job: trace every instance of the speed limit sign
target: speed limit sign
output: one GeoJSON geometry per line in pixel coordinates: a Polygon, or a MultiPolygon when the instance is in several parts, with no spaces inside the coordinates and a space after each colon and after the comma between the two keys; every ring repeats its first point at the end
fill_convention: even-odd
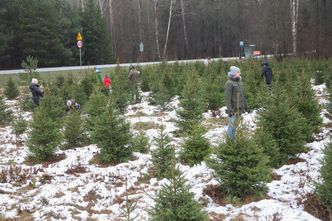
{"type": "Polygon", "coordinates": [[[82,48],[83,44],[83,42],[81,41],[77,41],[77,46],[78,48],[82,48]]]}

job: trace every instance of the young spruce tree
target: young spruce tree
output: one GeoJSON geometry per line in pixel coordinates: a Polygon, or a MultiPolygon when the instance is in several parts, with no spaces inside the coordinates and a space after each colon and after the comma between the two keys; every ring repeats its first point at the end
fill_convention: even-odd
{"type": "Polygon", "coordinates": [[[331,143],[327,144],[324,150],[324,156],[321,162],[322,166],[320,170],[321,176],[321,181],[323,182],[316,184],[316,191],[318,196],[324,204],[328,209],[330,213],[330,217],[332,217],[332,143],[330,142],[331,143]]]}
{"type": "Polygon", "coordinates": [[[191,166],[201,163],[204,159],[206,157],[210,154],[211,150],[209,142],[205,137],[203,137],[205,130],[203,127],[197,124],[192,124],[189,131],[188,132],[188,136],[185,142],[182,147],[184,149],[181,153],[181,159],[187,163],[191,166]]]}
{"type": "Polygon", "coordinates": [[[170,177],[171,173],[171,162],[176,159],[174,159],[174,148],[170,143],[170,138],[164,129],[164,125],[161,125],[158,131],[159,135],[155,140],[157,144],[157,149],[155,149],[152,153],[152,162],[156,173],[156,177],[159,179],[166,178],[170,177]]]}
{"type": "Polygon", "coordinates": [[[305,128],[305,122],[306,122],[301,113],[299,113],[296,107],[290,105],[285,94],[281,92],[279,87],[275,83],[275,92],[271,99],[270,104],[265,107],[259,118],[257,126],[261,129],[266,133],[271,135],[273,140],[276,142],[279,153],[277,156],[269,156],[274,158],[272,161],[282,163],[287,162],[288,157],[294,157],[298,153],[304,150],[304,145],[306,137],[305,128]],[[275,159],[274,157],[279,157],[279,159],[275,159]]]}
{"type": "Polygon", "coordinates": [[[149,211],[150,219],[152,221],[207,221],[208,217],[206,213],[202,210],[202,206],[198,202],[194,200],[193,193],[190,192],[190,188],[187,183],[187,181],[179,170],[175,168],[175,161],[171,167],[171,174],[169,180],[168,178],[169,183],[164,184],[161,188],[156,195],[155,199],[155,204],[153,208],[149,211]]]}
{"type": "Polygon", "coordinates": [[[202,119],[202,113],[204,112],[205,106],[204,98],[200,85],[201,85],[200,80],[198,74],[194,72],[189,76],[185,85],[184,89],[182,93],[182,97],[180,101],[180,105],[181,109],[177,112],[180,118],[178,122],[178,125],[181,131],[187,131],[192,123],[200,123],[202,119]]]}
{"type": "Polygon", "coordinates": [[[215,170],[217,178],[221,184],[227,196],[231,198],[235,197],[242,198],[246,196],[263,194],[266,190],[266,183],[269,179],[269,172],[268,159],[252,138],[250,138],[239,128],[236,136],[234,140],[227,138],[225,143],[221,143],[216,150],[216,157],[209,162],[210,167],[215,170]]]}
{"type": "Polygon", "coordinates": [[[105,105],[106,107],[104,112],[94,118],[94,124],[92,125],[91,138],[92,142],[96,144],[101,150],[100,155],[100,159],[102,162],[115,164],[127,161],[132,154],[132,150],[130,145],[131,135],[129,131],[130,125],[122,118],[120,116],[115,106],[113,99],[109,99],[105,105]]]}
{"type": "Polygon", "coordinates": [[[48,159],[54,155],[56,149],[59,145],[61,141],[61,135],[59,129],[59,123],[57,118],[49,112],[50,109],[48,100],[52,98],[48,91],[46,91],[44,98],[40,104],[36,112],[34,112],[32,121],[30,129],[29,137],[27,145],[31,154],[31,157],[38,161],[44,161],[48,159]]]}
{"type": "Polygon", "coordinates": [[[12,111],[8,109],[7,105],[5,104],[4,99],[1,95],[0,98],[0,126],[7,125],[11,122],[12,118],[12,111]]]}
{"type": "Polygon", "coordinates": [[[64,130],[63,135],[65,143],[63,146],[63,148],[67,149],[81,146],[82,145],[87,141],[87,134],[84,125],[85,127],[84,122],[81,117],[79,111],[74,110],[69,113],[66,117],[64,123],[64,130]]]}
{"type": "Polygon", "coordinates": [[[18,98],[19,92],[18,88],[16,84],[12,78],[9,78],[9,80],[7,82],[4,93],[7,98],[7,99],[11,100],[16,98],[17,96],[18,98]]]}

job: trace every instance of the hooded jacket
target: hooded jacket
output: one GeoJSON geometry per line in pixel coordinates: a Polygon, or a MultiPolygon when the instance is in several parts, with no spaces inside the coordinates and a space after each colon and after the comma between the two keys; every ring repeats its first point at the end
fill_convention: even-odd
{"type": "Polygon", "coordinates": [[[244,95],[243,86],[241,79],[242,78],[239,79],[229,78],[227,82],[225,83],[224,90],[225,100],[227,108],[227,113],[231,115],[235,113],[241,114],[247,111],[247,103],[244,95]]]}

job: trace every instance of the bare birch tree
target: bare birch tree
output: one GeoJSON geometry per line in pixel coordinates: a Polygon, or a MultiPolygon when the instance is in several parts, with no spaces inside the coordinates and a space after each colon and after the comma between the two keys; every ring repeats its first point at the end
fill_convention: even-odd
{"type": "Polygon", "coordinates": [[[167,47],[169,35],[170,28],[171,24],[173,9],[173,0],[170,0],[169,15],[167,29],[166,33],[166,37],[164,47],[163,55],[164,59],[166,57],[167,47]]]}
{"type": "Polygon", "coordinates": [[[154,2],[155,18],[155,30],[156,42],[156,46],[158,58],[159,60],[161,57],[160,53],[159,40],[159,33],[158,18],[158,14],[157,10],[158,6],[158,0],[153,0],[154,2]]]}
{"type": "Polygon", "coordinates": [[[185,47],[185,53],[184,51],[185,56],[187,56],[188,44],[187,30],[186,26],[185,11],[184,4],[184,0],[181,0],[181,9],[182,19],[183,25],[184,39],[185,45],[184,43],[185,47]]]}

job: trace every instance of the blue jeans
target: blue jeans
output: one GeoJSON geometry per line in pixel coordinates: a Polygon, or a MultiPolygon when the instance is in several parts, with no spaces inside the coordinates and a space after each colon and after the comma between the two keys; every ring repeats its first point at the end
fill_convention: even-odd
{"type": "Polygon", "coordinates": [[[234,139],[236,134],[235,123],[235,116],[231,116],[230,118],[229,116],[228,122],[227,133],[228,137],[232,140],[234,139]]]}

